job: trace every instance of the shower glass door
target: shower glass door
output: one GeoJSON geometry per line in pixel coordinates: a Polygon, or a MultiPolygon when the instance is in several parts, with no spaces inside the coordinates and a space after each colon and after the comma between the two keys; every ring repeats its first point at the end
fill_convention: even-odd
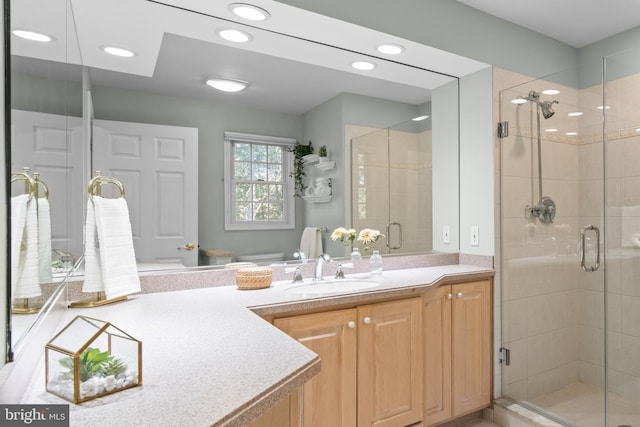
{"type": "Polygon", "coordinates": [[[606,326],[607,396],[607,426],[640,426],[640,65],[638,61],[640,50],[624,52],[605,58],[604,64],[605,78],[605,119],[606,129],[605,134],[606,222],[607,232],[606,249],[606,326]]]}
{"type": "MultiPolygon", "coordinates": [[[[502,329],[502,346],[509,354],[509,363],[501,363],[502,396],[545,414],[564,425],[587,427],[605,426],[605,391],[607,386],[605,342],[606,320],[605,240],[609,233],[605,221],[605,157],[603,141],[603,103],[602,62],[508,88],[500,92],[500,122],[508,122],[508,135],[499,139],[500,167],[500,266],[502,329]]],[[[506,73],[501,81],[526,81],[527,77],[506,73]]]]}
{"type": "Polygon", "coordinates": [[[376,228],[386,235],[384,241],[375,246],[382,253],[409,253],[430,251],[432,247],[432,204],[431,132],[430,119],[422,121],[408,121],[383,129],[376,130],[351,140],[352,206],[352,227],[359,230],[363,228],[376,228]]]}

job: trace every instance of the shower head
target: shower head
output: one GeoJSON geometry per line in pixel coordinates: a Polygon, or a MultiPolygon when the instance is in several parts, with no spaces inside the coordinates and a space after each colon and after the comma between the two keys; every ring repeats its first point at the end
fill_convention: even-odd
{"type": "Polygon", "coordinates": [[[550,101],[540,101],[540,93],[534,91],[530,91],[527,97],[523,97],[522,99],[535,103],[539,107],[542,112],[544,119],[548,119],[554,115],[555,113],[552,107],[553,103],[560,103],[556,100],[550,101]]]}
{"type": "Polygon", "coordinates": [[[551,106],[555,103],[559,102],[555,100],[553,101],[543,101],[538,104],[543,115],[544,119],[548,119],[554,115],[555,113],[551,106]]]}

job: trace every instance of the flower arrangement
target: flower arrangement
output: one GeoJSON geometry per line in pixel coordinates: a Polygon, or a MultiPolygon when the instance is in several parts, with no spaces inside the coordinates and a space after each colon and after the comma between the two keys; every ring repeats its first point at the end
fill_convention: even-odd
{"type": "Polygon", "coordinates": [[[343,227],[339,227],[332,232],[331,239],[335,241],[339,240],[345,247],[351,245],[356,238],[357,233],[355,229],[347,229],[343,227]]]}
{"type": "Polygon", "coordinates": [[[332,233],[331,238],[334,242],[338,240],[345,246],[352,245],[356,240],[362,244],[365,252],[371,249],[378,239],[386,237],[378,230],[367,228],[362,229],[359,233],[354,229],[347,229],[343,227],[338,227],[332,233]]]}
{"type": "Polygon", "coordinates": [[[386,237],[378,230],[365,228],[360,231],[358,235],[357,240],[363,244],[363,251],[367,251],[371,249],[376,242],[381,238],[386,237]]]}

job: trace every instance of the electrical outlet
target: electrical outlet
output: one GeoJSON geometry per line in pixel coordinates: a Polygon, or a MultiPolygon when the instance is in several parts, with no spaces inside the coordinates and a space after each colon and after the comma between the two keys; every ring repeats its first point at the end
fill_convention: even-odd
{"type": "Polygon", "coordinates": [[[479,231],[478,226],[471,226],[471,235],[470,242],[472,246],[479,246],[479,231]]]}
{"type": "Polygon", "coordinates": [[[446,244],[450,244],[450,226],[446,225],[444,225],[443,228],[443,243],[446,244]]]}

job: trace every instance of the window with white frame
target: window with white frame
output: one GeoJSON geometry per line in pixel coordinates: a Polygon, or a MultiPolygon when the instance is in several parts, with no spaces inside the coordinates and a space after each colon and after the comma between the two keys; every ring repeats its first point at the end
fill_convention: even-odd
{"type": "Polygon", "coordinates": [[[295,144],[296,139],[229,132],[225,132],[225,230],[242,230],[291,229],[295,228],[295,203],[292,178],[290,174],[294,159],[288,148],[295,144]]]}

